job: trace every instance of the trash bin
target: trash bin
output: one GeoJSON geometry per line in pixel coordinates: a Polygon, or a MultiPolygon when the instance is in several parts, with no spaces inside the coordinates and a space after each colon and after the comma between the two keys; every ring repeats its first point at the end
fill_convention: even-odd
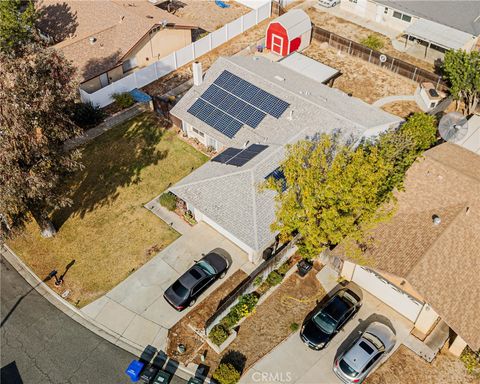
{"type": "Polygon", "coordinates": [[[136,382],[139,380],[141,372],[144,367],[144,363],[141,362],[136,360],[133,360],[128,367],[125,372],[132,382],[136,382]]]}
{"type": "Polygon", "coordinates": [[[304,259],[301,260],[301,261],[297,263],[298,273],[301,277],[303,277],[312,269],[313,265],[308,261],[304,259]]]}
{"type": "Polygon", "coordinates": [[[150,384],[157,374],[159,370],[159,368],[155,367],[152,365],[149,366],[143,370],[140,376],[140,379],[143,383],[150,384]]]}
{"type": "Polygon", "coordinates": [[[203,384],[204,382],[205,381],[197,377],[191,377],[187,383],[188,384],[203,384]]]}
{"type": "Polygon", "coordinates": [[[152,384],[167,384],[170,382],[171,378],[171,374],[165,371],[161,370],[160,370],[155,378],[155,379],[152,384]]]}

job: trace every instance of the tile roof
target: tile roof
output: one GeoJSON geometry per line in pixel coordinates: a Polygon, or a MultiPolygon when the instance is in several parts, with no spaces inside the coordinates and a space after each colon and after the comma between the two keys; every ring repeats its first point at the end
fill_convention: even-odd
{"type": "Polygon", "coordinates": [[[282,65],[265,60],[254,60],[250,57],[234,57],[218,59],[206,74],[203,84],[192,88],[170,112],[176,116],[228,146],[240,148],[247,142],[269,145],[267,149],[241,167],[209,161],[169,189],[211,219],[254,251],[261,251],[273,242],[275,234],[269,228],[275,217],[274,195],[272,191],[259,191],[258,189],[268,175],[279,166],[285,155],[284,145],[303,139],[311,138],[321,133],[338,132],[344,141],[353,140],[399,124],[401,119],[304,76],[282,65]],[[225,69],[288,102],[290,106],[279,119],[267,116],[255,130],[244,125],[233,139],[228,138],[203,122],[186,112],[198,97],[216,78],[225,69]],[[276,80],[275,75],[283,77],[283,81],[276,80]],[[293,111],[292,119],[289,112],[293,111]]]}
{"type": "MultiPolygon", "coordinates": [[[[480,308],[477,304],[480,292],[480,156],[452,143],[444,143],[426,152],[424,158],[419,160],[408,170],[405,185],[405,191],[397,194],[398,202],[393,219],[378,225],[372,232],[373,244],[365,253],[368,261],[374,268],[405,278],[439,314],[450,327],[456,332],[475,350],[480,349],[480,308]],[[433,224],[432,215],[440,216],[441,224],[433,224]]],[[[341,247],[333,253],[341,253],[341,247]]]]}
{"type": "Polygon", "coordinates": [[[157,7],[145,0],[42,0],[40,10],[43,14],[39,26],[42,31],[52,37],[56,43],[55,47],[63,51],[66,57],[72,61],[78,69],[82,81],[96,76],[114,67],[127,52],[146,34],[156,25],[160,24],[165,20],[171,25],[188,26],[189,23],[157,7]],[[96,38],[95,44],[90,42],[90,38],[96,38]]]}

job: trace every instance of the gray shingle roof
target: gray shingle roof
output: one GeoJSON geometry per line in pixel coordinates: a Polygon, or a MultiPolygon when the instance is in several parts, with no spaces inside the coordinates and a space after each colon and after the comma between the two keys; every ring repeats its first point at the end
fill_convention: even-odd
{"type": "Polygon", "coordinates": [[[275,218],[274,195],[272,191],[258,191],[266,176],[278,167],[284,157],[285,152],[284,145],[303,139],[312,138],[321,133],[331,133],[336,131],[344,141],[357,139],[399,124],[401,119],[345,94],[301,75],[279,64],[264,59],[254,60],[250,57],[219,58],[209,70],[202,85],[192,88],[172,110],[172,114],[218,140],[226,145],[240,148],[247,142],[265,144],[269,147],[242,167],[212,162],[208,162],[169,189],[197,209],[252,249],[260,251],[272,243],[274,236],[269,227],[275,218]],[[203,122],[186,112],[198,97],[216,78],[223,70],[227,70],[290,103],[290,106],[279,119],[267,116],[255,130],[244,125],[233,139],[228,138],[203,122]],[[277,80],[275,76],[283,77],[282,81],[277,80]],[[294,114],[290,120],[290,110],[294,114]]]}
{"type": "Polygon", "coordinates": [[[418,1],[392,0],[375,0],[375,1],[388,7],[396,9],[412,15],[436,22],[470,34],[476,36],[480,36],[480,1],[463,1],[459,0],[441,1],[434,0],[418,1]]]}

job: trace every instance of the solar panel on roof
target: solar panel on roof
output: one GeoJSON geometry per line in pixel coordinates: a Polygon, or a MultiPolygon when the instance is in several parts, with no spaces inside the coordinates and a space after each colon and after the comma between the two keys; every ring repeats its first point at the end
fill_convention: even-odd
{"type": "Polygon", "coordinates": [[[233,157],[242,151],[241,149],[233,148],[228,148],[212,159],[212,161],[221,163],[225,163],[233,157]]]}
{"type": "Polygon", "coordinates": [[[256,129],[268,113],[274,117],[279,118],[289,105],[288,103],[227,71],[223,71],[207,89],[203,93],[188,110],[188,112],[232,139],[244,124],[256,129]]]}
{"type": "Polygon", "coordinates": [[[265,150],[269,146],[263,145],[253,144],[242,151],[235,156],[230,160],[226,164],[237,166],[239,167],[244,165],[260,153],[265,150]]]}

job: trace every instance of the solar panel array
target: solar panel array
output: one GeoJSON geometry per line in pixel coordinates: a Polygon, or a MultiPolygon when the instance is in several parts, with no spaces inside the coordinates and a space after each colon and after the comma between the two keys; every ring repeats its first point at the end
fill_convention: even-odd
{"type": "Polygon", "coordinates": [[[228,137],[232,139],[244,124],[252,128],[256,128],[268,114],[278,119],[290,104],[278,98],[233,74],[228,71],[223,71],[217,78],[195,102],[188,110],[189,113],[211,126],[228,137]]]}
{"type": "Polygon", "coordinates": [[[254,144],[242,150],[235,148],[228,148],[216,157],[212,159],[212,161],[241,167],[260,153],[269,147],[265,145],[254,144]]]}

